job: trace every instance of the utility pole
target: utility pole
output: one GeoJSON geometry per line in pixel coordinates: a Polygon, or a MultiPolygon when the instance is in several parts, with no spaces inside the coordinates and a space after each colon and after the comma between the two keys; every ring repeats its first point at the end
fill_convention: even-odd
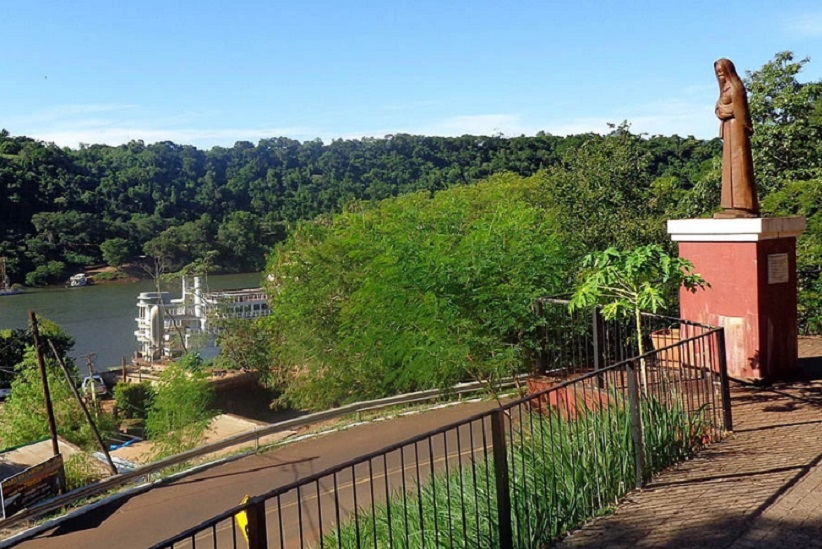
{"type": "Polygon", "coordinates": [[[51,340],[49,344],[53,353],[65,376],[70,388],[81,408],[100,448],[108,463],[112,475],[117,475],[118,472],[113,462],[106,446],[102,439],[98,430],[82,398],[77,389],[74,381],[65,363],[51,340]]]}
{"type": "Polygon", "coordinates": [[[33,336],[38,366],[42,380],[44,397],[46,410],[52,442],[53,454],[56,456],[60,454],[59,446],[57,436],[57,430],[48,382],[46,369],[40,340],[39,331],[36,315],[34,311],[30,309],[29,314],[31,330],[33,336]]]}
{"type": "Polygon", "coordinates": [[[94,378],[94,366],[93,362],[95,357],[96,357],[96,353],[91,353],[84,355],[80,358],[87,358],[87,363],[89,380],[88,387],[90,387],[91,398],[95,411],[95,415],[97,412],[97,405],[96,382],[94,378]]]}

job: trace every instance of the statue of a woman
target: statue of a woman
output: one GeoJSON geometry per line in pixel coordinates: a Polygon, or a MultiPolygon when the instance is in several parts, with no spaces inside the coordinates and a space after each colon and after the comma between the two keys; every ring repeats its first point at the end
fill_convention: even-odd
{"type": "Polygon", "coordinates": [[[728,59],[722,58],[713,63],[721,94],[716,104],[715,112],[720,121],[720,137],[723,141],[721,204],[723,211],[713,216],[718,218],[759,217],[759,205],[757,199],[750,140],[753,128],[748,106],[746,90],[732,62],[728,59]]]}

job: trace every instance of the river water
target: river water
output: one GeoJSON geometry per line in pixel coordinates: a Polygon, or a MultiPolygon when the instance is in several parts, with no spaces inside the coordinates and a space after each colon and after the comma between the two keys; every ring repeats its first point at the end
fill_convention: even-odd
{"type": "MultiPolygon", "coordinates": [[[[23,328],[28,325],[28,310],[34,310],[37,314],[57,323],[76,340],[72,355],[81,367],[87,363],[81,356],[96,352],[95,369],[101,371],[120,364],[123,356],[128,362],[137,348],[134,333],[136,326],[135,318],[137,311],[136,305],[138,293],[156,290],[152,280],[133,283],[92,285],[78,288],[61,288],[27,289],[23,294],[0,296],[0,329],[23,328]]],[[[260,286],[261,277],[259,273],[235,275],[210,275],[207,280],[207,289],[212,290],[256,287],[260,286]]],[[[180,298],[180,286],[171,284],[163,287],[163,291],[169,291],[172,298],[180,298]]]]}

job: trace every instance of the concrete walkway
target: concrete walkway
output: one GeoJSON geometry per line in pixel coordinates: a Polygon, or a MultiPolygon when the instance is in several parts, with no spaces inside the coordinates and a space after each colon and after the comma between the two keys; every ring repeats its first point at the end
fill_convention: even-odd
{"type": "Polygon", "coordinates": [[[661,474],[642,491],[632,494],[610,515],[595,520],[555,546],[565,548],[619,548],[638,547],[715,549],[822,547],[822,338],[800,338],[801,379],[767,388],[736,386],[731,390],[735,432],[726,440],[708,447],[691,460],[661,474]]]}

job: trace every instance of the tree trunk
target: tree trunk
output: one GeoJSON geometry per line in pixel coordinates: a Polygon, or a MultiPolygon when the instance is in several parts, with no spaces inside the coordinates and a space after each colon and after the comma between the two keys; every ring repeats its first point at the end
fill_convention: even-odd
{"type": "Polygon", "coordinates": [[[635,306],[635,325],[638,342],[638,348],[640,357],[640,369],[641,385],[643,394],[647,396],[648,387],[647,380],[646,362],[643,356],[645,353],[645,347],[642,334],[641,323],[641,313],[639,308],[635,306]]]}

